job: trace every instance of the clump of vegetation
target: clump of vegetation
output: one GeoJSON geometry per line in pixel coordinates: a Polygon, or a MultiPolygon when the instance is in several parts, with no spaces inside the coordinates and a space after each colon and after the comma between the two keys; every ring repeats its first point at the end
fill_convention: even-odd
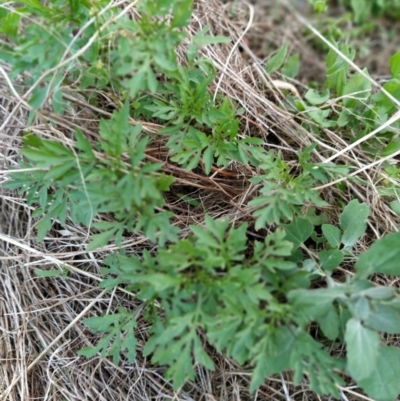
{"type": "MultiPolygon", "coordinates": [[[[33,209],[38,239],[43,241],[56,223],[63,227],[67,221],[90,230],[91,238],[85,251],[95,253],[112,243],[118,248],[104,257],[100,287],[110,291],[120,287],[132,293],[142,306],[141,323],[147,327],[145,336],[139,335],[138,316],[123,308],[109,314],[87,318],[84,323],[101,337],[95,344],[81,348],[79,355],[110,357],[116,365],[125,357],[131,364],[139,354],[151,358],[153,365],[164,367],[176,390],[195,377],[198,365],[214,371],[214,355],[222,353],[251,372],[250,392],[258,390],[267,377],[290,371],[295,385],[305,381],[312,391],[340,398],[340,389],[351,380],[376,400],[395,400],[400,392],[400,348],[387,344],[386,336],[400,334],[400,292],[392,286],[376,284],[372,279],[377,274],[400,276],[400,234],[386,234],[360,253],[359,240],[365,235],[371,208],[355,188],[371,185],[363,172],[386,161],[385,169],[377,171],[382,183],[375,188],[394,214],[399,214],[399,170],[388,162],[400,153],[397,118],[392,117],[399,107],[400,51],[389,60],[391,76],[382,88],[375,89],[367,70],[351,71],[349,63],[356,54],[348,44],[332,42],[326,61],[326,80],[317,88],[305,90],[301,96],[285,89],[279,107],[293,116],[299,127],[315,140],[291,153],[282,145],[278,151],[261,137],[247,131],[241,117],[247,111],[228,94],[213,92],[219,69],[204,51],[205,46],[228,46],[232,39],[225,35],[212,35],[210,25],[189,34],[193,0],[150,0],[127,4],[123,10],[108,1],[50,1],[45,4],[38,1],[22,1],[19,7],[1,10],[1,31],[6,39],[1,43],[0,58],[10,65],[12,80],[23,74],[29,89],[30,122],[45,112],[62,117],[73,100],[70,87],[97,111],[106,95],[116,99],[113,108],[100,118],[95,137],[75,126],[74,135],[48,138],[25,129],[19,166],[11,170],[4,188],[17,191],[33,209]],[[228,198],[237,211],[236,218],[218,217],[203,204],[201,222],[183,225],[168,200],[177,196],[180,181],[203,177],[202,190],[209,188],[228,198]],[[134,252],[122,246],[127,236],[145,236],[148,246],[134,252]],[[226,184],[241,175],[242,169],[252,173],[243,177],[248,188],[226,184]],[[342,150],[337,149],[325,139],[335,131],[342,150]],[[348,194],[333,200],[326,188],[348,194]],[[238,194],[252,191],[240,204],[233,201],[238,194]],[[31,21],[36,19],[48,21],[44,26],[31,21]],[[345,353],[332,351],[344,347],[345,353]]],[[[264,72],[268,77],[293,78],[298,68],[286,45],[266,62],[264,72]]],[[[370,2],[362,11],[369,14],[385,11],[384,2],[370,2]]],[[[201,200],[180,195],[192,212],[199,209],[201,200]]],[[[367,14],[361,15],[351,2],[357,22],[365,19],[367,14]]],[[[326,1],[313,2],[318,9],[325,9],[326,1]]],[[[279,87],[283,82],[272,79],[271,83],[279,87]]]]}

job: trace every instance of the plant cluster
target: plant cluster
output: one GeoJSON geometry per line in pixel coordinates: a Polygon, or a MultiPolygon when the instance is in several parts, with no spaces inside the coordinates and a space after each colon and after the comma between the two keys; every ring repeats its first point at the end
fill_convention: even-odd
{"type": "MultiPolygon", "coordinates": [[[[400,296],[395,288],[375,286],[369,279],[374,273],[399,275],[399,233],[387,235],[359,256],[353,249],[366,230],[370,207],[354,199],[343,208],[337,227],[323,210],[329,205],[314,187],[349,173],[350,167],[332,163],[316,163],[311,159],[316,143],[298,152],[298,167],[295,172],[278,151],[266,150],[260,138],[240,136],[240,111],[231,99],[219,95],[214,98],[208,89],[217,74],[212,61],[201,56],[200,46],[230,41],[224,37],[207,35],[208,26],[191,39],[184,31],[190,21],[192,0],[151,0],[139,2],[137,14],[129,15],[103,1],[49,1],[47,6],[36,0],[24,0],[13,12],[0,7],[1,31],[8,39],[0,44],[0,57],[11,65],[14,77],[27,72],[33,88],[29,102],[36,111],[49,99],[55,113],[63,113],[69,84],[77,81],[81,92],[96,104],[96,91],[113,89],[122,105],[107,119],[101,119],[97,138],[88,138],[77,128],[73,140],[46,139],[26,132],[23,139],[21,170],[13,172],[5,187],[18,190],[36,210],[38,238],[43,240],[55,220],[64,226],[66,219],[97,230],[87,248],[90,252],[112,241],[121,245],[125,233],[141,233],[155,245],[155,250],[132,254],[122,251],[107,256],[101,286],[110,290],[122,285],[142,301],[150,330],[142,353],[158,365],[166,366],[166,373],[177,388],[195,377],[197,364],[214,370],[213,352],[223,353],[252,370],[251,391],[255,391],[271,375],[292,370],[295,384],[307,378],[312,391],[337,397],[347,374],[375,400],[394,400],[400,392],[400,349],[385,345],[385,334],[400,334],[400,296]],[[165,206],[165,197],[174,184],[174,178],[163,170],[163,164],[148,159],[146,152],[153,138],[135,119],[160,123],[171,160],[187,170],[201,169],[207,176],[214,166],[225,167],[233,162],[252,165],[259,173],[249,180],[259,190],[246,206],[253,216],[252,227],[264,235],[263,240],[254,240],[248,222],[234,226],[231,221],[206,216],[204,225],[192,225],[185,239],[165,206]],[[29,22],[31,16],[55,22],[52,28],[29,22]],[[346,357],[329,351],[345,344],[346,357]],[[176,49],[185,49],[185,60],[179,62],[176,49]]],[[[388,120],[396,108],[384,92],[372,93],[371,82],[362,74],[349,74],[348,64],[332,50],[327,57],[327,79],[323,91],[310,90],[301,98],[287,98],[292,113],[303,113],[310,121],[303,124],[309,131],[346,126],[346,142],[354,141],[353,128],[362,127],[361,136],[388,120]]],[[[124,353],[132,363],[138,350],[136,316],[121,308],[117,313],[86,319],[84,323],[104,336],[97,344],[79,351],[84,356],[111,356],[116,364],[124,353]]],[[[365,151],[372,147],[381,156],[400,149],[393,126],[365,144],[365,151]]],[[[392,77],[384,88],[396,98],[400,76],[400,52],[391,58],[392,77]]],[[[281,68],[288,51],[286,46],[265,65],[269,74],[281,68]]],[[[337,46],[351,60],[355,53],[343,44],[337,46]]]]}

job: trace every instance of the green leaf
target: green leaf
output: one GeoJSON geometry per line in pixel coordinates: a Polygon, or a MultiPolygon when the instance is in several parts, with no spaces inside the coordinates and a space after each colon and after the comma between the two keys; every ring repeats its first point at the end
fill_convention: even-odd
{"type": "Polygon", "coordinates": [[[354,14],[354,19],[356,23],[360,23],[364,21],[368,16],[370,9],[370,5],[368,0],[351,0],[351,7],[354,14]]]}
{"type": "Polygon", "coordinates": [[[336,308],[330,308],[327,313],[318,318],[317,320],[324,334],[327,338],[331,340],[335,340],[339,335],[339,329],[340,323],[338,314],[336,308]]]}
{"type": "Polygon", "coordinates": [[[366,277],[374,273],[379,273],[391,275],[400,275],[400,232],[389,234],[378,240],[365,252],[361,254],[355,266],[358,272],[361,277],[366,277]]]}
{"type": "Polygon", "coordinates": [[[46,98],[48,94],[48,89],[47,87],[41,88],[39,87],[34,90],[32,95],[28,103],[35,110],[39,110],[46,100],[46,98]]]}
{"type": "Polygon", "coordinates": [[[203,348],[203,347],[200,340],[198,336],[196,334],[194,344],[194,356],[196,361],[205,367],[210,370],[214,370],[215,368],[214,364],[212,360],[203,348]]]}
{"type": "Polygon", "coordinates": [[[341,264],[344,258],[343,254],[340,250],[336,249],[331,249],[333,250],[324,250],[318,253],[319,259],[320,257],[320,262],[323,268],[331,272],[341,264]]]}
{"type": "Polygon", "coordinates": [[[198,46],[203,46],[211,44],[227,43],[231,42],[231,38],[225,36],[219,35],[216,36],[206,35],[205,36],[197,34],[197,35],[193,37],[193,43],[197,45],[198,46]]]}
{"type": "Polygon", "coordinates": [[[312,105],[320,105],[325,103],[330,97],[330,92],[328,88],[327,88],[324,93],[320,94],[313,89],[309,89],[305,95],[305,99],[312,105]]]}
{"type": "Polygon", "coordinates": [[[369,206],[365,204],[360,204],[357,200],[353,200],[345,207],[341,215],[339,220],[341,229],[343,230],[343,235],[341,241],[345,247],[351,247],[355,245],[358,240],[364,233],[366,229],[367,224],[367,220],[369,213],[369,206]]]}
{"type": "Polygon", "coordinates": [[[278,52],[269,59],[265,66],[265,68],[266,72],[270,74],[274,72],[280,68],[283,64],[287,54],[288,50],[288,45],[286,42],[278,51],[278,52]]]}
{"type": "Polygon", "coordinates": [[[52,215],[48,214],[42,218],[36,225],[38,232],[37,237],[38,235],[38,241],[43,241],[43,240],[48,232],[49,232],[52,226],[52,221],[51,216],[52,215]]]}
{"type": "Polygon", "coordinates": [[[284,228],[286,235],[285,239],[293,243],[293,249],[296,249],[302,245],[311,235],[313,231],[313,224],[307,219],[302,218],[298,218],[288,225],[284,225],[284,228]]]}
{"type": "Polygon", "coordinates": [[[213,148],[212,146],[208,146],[206,150],[204,151],[203,156],[204,166],[205,172],[207,175],[210,174],[213,162],[214,162],[214,155],[213,148]]]}
{"type": "Polygon", "coordinates": [[[397,51],[390,59],[390,71],[393,77],[394,77],[400,74],[400,51],[397,51]]]}
{"type": "Polygon", "coordinates": [[[292,354],[296,347],[296,336],[288,326],[279,326],[281,327],[271,329],[270,333],[266,330],[267,334],[260,350],[257,349],[257,353],[254,358],[254,361],[256,365],[252,375],[250,388],[250,392],[253,392],[264,383],[266,377],[271,375],[280,373],[291,368],[291,360],[292,354]]]}
{"type": "Polygon", "coordinates": [[[34,271],[36,275],[40,276],[41,277],[54,277],[63,275],[65,273],[61,270],[47,270],[35,269],[34,271]]]}
{"type": "Polygon", "coordinates": [[[368,318],[364,322],[365,325],[375,330],[391,334],[400,334],[400,308],[390,305],[390,303],[386,304],[382,303],[374,303],[373,307],[372,307],[368,318]]]}
{"type": "Polygon", "coordinates": [[[398,215],[400,215],[400,202],[398,201],[393,201],[391,202],[390,203],[390,208],[398,215]]]}
{"type": "Polygon", "coordinates": [[[146,80],[145,81],[146,76],[146,72],[141,70],[134,74],[134,77],[129,80],[128,82],[128,86],[129,94],[131,98],[135,98],[137,94],[138,94],[140,90],[144,89],[146,80]]]}
{"type": "Polygon", "coordinates": [[[372,398],[377,401],[395,401],[400,393],[400,349],[396,347],[382,346],[380,348],[380,352],[376,360],[371,373],[368,377],[361,380],[357,380],[357,384],[372,398]]]}
{"type": "Polygon", "coordinates": [[[92,239],[90,243],[87,245],[86,250],[88,251],[92,251],[98,248],[100,248],[106,245],[116,232],[118,228],[113,228],[111,229],[106,231],[98,234],[92,235],[92,239]]]}
{"type": "MultiPolygon", "coordinates": [[[[345,85],[343,90],[343,94],[344,98],[343,101],[343,105],[348,108],[355,108],[359,105],[364,105],[360,100],[364,102],[368,99],[371,93],[372,86],[371,82],[360,73],[355,73],[348,81],[345,85]]],[[[369,72],[365,69],[363,71],[366,75],[369,72]]]]}
{"type": "Polygon", "coordinates": [[[337,227],[333,225],[328,224],[324,224],[321,226],[323,235],[325,236],[328,242],[331,247],[336,248],[341,244],[341,237],[342,233],[340,229],[337,227]]]}
{"type": "Polygon", "coordinates": [[[392,140],[394,141],[390,141],[387,145],[380,153],[381,156],[387,156],[400,150],[400,140],[392,140]]]}
{"type": "Polygon", "coordinates": [[[352,318],[347,322],[345,336],[347,355],[347,368],[352,377],[357,381],[369,377],[373,371],[379,355],[380,349],[380,338],[377,332],[363,326],[359,320],[352,318]]]}
{"type": "Polygon", "coordinates": [[[295,78],[297,75],[300,69],[300,59],[299,54],[294,54],[293,56],[289,57],[285,64],[284,65],[281,70],[282,74],[290,78],[295,78]]]}
{"type": "Polygon", "coordinates": [[[345,295],[345,290],[339,287],[331,288],[315,289],[311,290],[307,289],[296,289],[289,292],[287,296],[294,309],[299,312],[296,316],[299,320],[306,323],[310,320],[316,320],[328,313],[330,309],[335,308],[334,301],[339,298],[343,298],[345,295]]]}

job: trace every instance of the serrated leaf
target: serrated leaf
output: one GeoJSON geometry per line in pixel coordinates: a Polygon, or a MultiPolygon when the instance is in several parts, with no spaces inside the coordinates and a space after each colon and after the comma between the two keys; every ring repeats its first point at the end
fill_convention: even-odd
{"type": "Polygon", "coordinates": [[[360,276],[365,277],[374,273],[379,273],[391,275],[400,275],[400,232],[389,234],[378,240],[365,252],[361,254],[355,266],[358,271],[360,276]]]}
{"type": "Polygon", "coordinates": [[[283,64],[285,60],[288,50],[288,45],[286,42],[278,51],[278,52],[269,59],[265,66],[265,68],[266,72],[270,74],[274,72],[280,68],[283,64]]]}
{"type": "Polygon", "coordinates": [[[44,277],[55,277],[63,275],[65,273],[61,270],[47,270],[35,269],[34,271],[37,276],[44,277]]]}
{"type": "Polygon", "coordinates": [[[88,346],[90,347],[85,347],[77,351],[77,354],[83,356],[88,357],[86,358],[91,358],[97,355],[99,351],[100,350],[96,347],[92,347],[88,346]]]}
{"type": "Polygon", "coordinates": [[[113,236],[117,230],[114,228],[98,234],[92,235],[92,239],[90,243],[87,245],[86,250],[88,251],[92,251],[95,249],[100,248],[106,245],[113,236]]]}
{"type": "Polygon", "coordinates": [[[357,381],[357,384],[371,397],[376,401],[392,401],[396,400],[400,392],[400,349],[396,347],[382,346],[379,354],[370,376],[364,379],[357,381]]]}
{"type": "Polygon", "coordinates": [[[43,241],[46,235],[50,230],[52,226],[52,221],[51,216],[52,215],[48,214],[42,218],[36,225],[37,231],[38,229],[37,237],[38,235],[38,241],[43,241]]]}
{"type": "Polygon", "coordinates": [[[333,225],[329,224],[324,224],[321,226],[323,235],[325,236],[328,242],[331,247],[336,248],[341,244],[341,237],[342,233],[340,229],[337,227],[333,225]]]}
{"type": "Polygon", "coordinates": [[[75,131],[76,143],[76,147],[94,159],[95,159],[95,155],[93,151],[91,143],[87,140],[83,134],[83,132],[78,128],[76,128],[75,131]]]}
{"type": "Polygon", "coordinates": [[[42,88],[39,87],[34,90],[32,95],[28,103],[35,110],[39,110],[46,100],[48,93],[48,87],[42,88]]]}
{"type": "Polygon", "coordinates": [[[380,338],[377,332],[363,326],[359,320],[352,318],[347,322],[345,336],[347,355],[347,368],[352,377],[357,381],[369,377],[373,371],[379,355],[380,349],[380,338]]]}
{"type": "Polygon", "coordinates": [[[367,220],[369,213],[370,209],[368,205],[363,203],[359,203],[358,200],[353,200],[345,207],[341,215],[339,220],[341,229],[343,230],[343,235],[341,241],[345,247],[353,247],[365,232],[367,224],[367,220]]]}
{"type": "Polygon", "coordinates": [[[256,365],[252,374],[252,378],[250,388],[250,392],[253,392],[264,383],[266,377],[271,375],[280,373],[292,367],[292,354],[298,344],[296,342],[297,338],[288,326],[282,326],[274,329],[264,342],[263,347],[254,358],[256,365]]]}

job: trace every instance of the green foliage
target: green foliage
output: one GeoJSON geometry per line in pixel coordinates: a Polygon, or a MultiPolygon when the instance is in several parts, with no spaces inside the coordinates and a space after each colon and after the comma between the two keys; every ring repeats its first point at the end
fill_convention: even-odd
{"type": "Polygon", "coordinates": [[[76,129],[76,141],[73,147],[55,141],[47,140],[28,134],[24,138],[24,147],[21,152],[30,164],[23,162],[22,166],[36,167],[32,171],[12,173],[12,180],[6,183],[5,187],[19,190],[26,194],[27,204],[40,206],[34,212],[35,217],[43,216],[37,225],[39,240],[43,239],[52,226],[52,221],[57,220],[64,226],[68,214],[73,222],[95,227],[100,232],[94,236],[87,249],[92,249],[103,246],[115,235],[117,243],[121,243],[124,230],[142,231],[153,241],[163,243],[168,240],[176,241],[178,230],[168,222],[172,213],[158,210],[165,205],[163,193],[167,192],[174,179],[160,172],[161,164],[146,162],[144,153],[149,137],[141,136],[141,125],[134,127],[129,124],[129,106],[127,102],[119,112],[115,112],[110,120],[101,120],[99,130],[100,136],[97,146],[93,148],[80,130],[76,129]],[[92,222],[98,213],[112,213],[115,222],[92,222]],[[50,191],[51,186],[55,191],[50,191]]]}
{"type": "Polygon", "coordinates": [[[108,355],[112,356],[114,364],[118,364],[120,360],[121,351],[126,351],[128,360],[131,364],[135,360],[137,341],[134,334],[137,324],[133,314],[127,310],[121,309],[116,313],[99,317],[92,317],[85,320],[85,324],[90,327],[93,332],[100,332],[105,334],[95,347],[86,347],[77,352],[79,354],[88,357],[92,357],[99,353],[102,358],[108,355]]]}
{"type": "MultiPolygon", "coordinates": [[[[380,16],[385,15],[389,17],[396,18],[400,15],[400,0],[340,0],[339,3],[352,10],[354,21],[359,24],[363,23],[373,16],[377,17],[380,16]]],[[[326,11],[330,2],[327,0],[308,0],[310,4],[312,4],[315,11],[321,13],[326,11]]]]}
{"type": "MultiPolygon", "coordinates": [[[[48,100],[56,114],[62,114],[66,105],[65,88],[73,85],[96,105],[98,92],[111,90],[121,100],[109,119],[100,119],[97,138],[90,138],[77,127],[74,139],[50,140],[25,132],[19,170],[13,171],[3,187],[20,191],[32,207],[39,241],[45,238],[55,220],[63,226],[68,220],[96,230],[86,250],[92,251],[112,241],[120,246],[126,233],[141,233],[155,245],[151,251],[144,249],[139,254],[110,253],[104,262],[102,287],[112,291],[118,284],[134,293],[142,302],[150,336],[141,350],[156,366],[164,366],[176,389],[196,376],[196,365],[214,370],[213,353],[222,353],[252,370],[251,392],[263,385],[265,377],[292,370],[294,384],[307,380],[311,391],[337,396],[347,374],[375,400],[394,400],[400,391],[397,379],[400,371],[398,349],[384,345],[383,334],[400,334],[400,311],[399,292],[393,288],[375,286],[368,278],[376,273],[400,276],[400,234],[386,235],[359,256],[355,249],[367,226],[369,207],[355,199],[343,207],[336,227],[324,211],[329,205],[315,188],[350,173],[350,166],[331,163],[316,163],[311,157],[318,144],[313,144],[298,152],[296,169],[278,152],[266,151],[262,139],[240,136],[240,111],[233,100],[221,95],[214,97],[208,88],[216,78],[216,67],[198,51],[201,46],[231,41],[226,37],[208,35],[209,25],[190,39],[183,29],[190,23],[192,0],[146,0],[137,5],[140,18],[133,19],[102,1],[47,1],[25,0],[13,12],[0,8],[0,32],[8,38],[0,43],[0,58],[11,65],[14,77],[26,73],[26,82],[35,86],[29,103],[37,111],[48,100]],[[147,150],[153,138],[131,119],[160,123],[171,161],[191,171],[201,166],[207,176],[215,165],[248,164],[258,173],[249,180],[256,189],[246,207],[252,214],[248,224],[233,225],[231,221],[205,217],[204,225],[192,225],[186,238],[171,221],[173,214],[166,210],[166,199],[175,179],[163,172],[163,163],[148,162],[147,150]],[[340,346],[346,347],[346,357],[340,358],[329,351],[340,346]],[[179,64],[176,47],[187,58],[179,64]],[[355,267],[355,275],[344,274],[345,268],[355,267]],[[261,240],[252,239],[256,229],[261,240]]],[[[367,73],[351,73],[347,62],[331,49],[326,57],[327,77],[323,87],[308,90],[301,99],[287,96],[287,107],[311,120],[302,125],[317,136],[325,129],[341,128],[343,140],[351,142],[385,122],[396,109],[391,100],[381,91],[374,94],[367,73]]],[[[116,364],[125,355],[133,363],[137,350],[137,321],[134,313],[122,309],[115,313],[84,320],[87,327],[102,336],[97,343],[78,352],[86,357],[111,356],[116,364]]],[[[265,65],[267,73],[281,72],[285,77],[294,78],[299,71],[299,55],[289,55],[286,44],[265,65]]],[[[390,128],[375,140],[367,141],[364,150],[383,156],[399,149],[397,133],[390,128]]],[[[390,59],[391,78],[384,88],[399,100],[400,52],[390,59]]],[[[375,1],[361,10],[354,10],[357,22],[371,13],[384,13],[388,3],[375,1]]],[[[389,184],[384,189],[384,195],[398,198],[390,204],[398,212],[399,189],[389,184]]],[[[336,44],[340,52],[353,61],[356,53],[346,44],[336,44]]],[[[397,166],[386,166],[386,173],[397,180],[400,176],[397,166]]],[[[42,278],[66,274],[62,271],[36,271],[42,278]]],[[[312,1],[319,12],[325,10],[326,1],[312,1]]],[[[182,194],[181,198],[197,207],[198,201],[182,194]]],[[[354,2],[343,2],[354,8],[354,2]]]]}

